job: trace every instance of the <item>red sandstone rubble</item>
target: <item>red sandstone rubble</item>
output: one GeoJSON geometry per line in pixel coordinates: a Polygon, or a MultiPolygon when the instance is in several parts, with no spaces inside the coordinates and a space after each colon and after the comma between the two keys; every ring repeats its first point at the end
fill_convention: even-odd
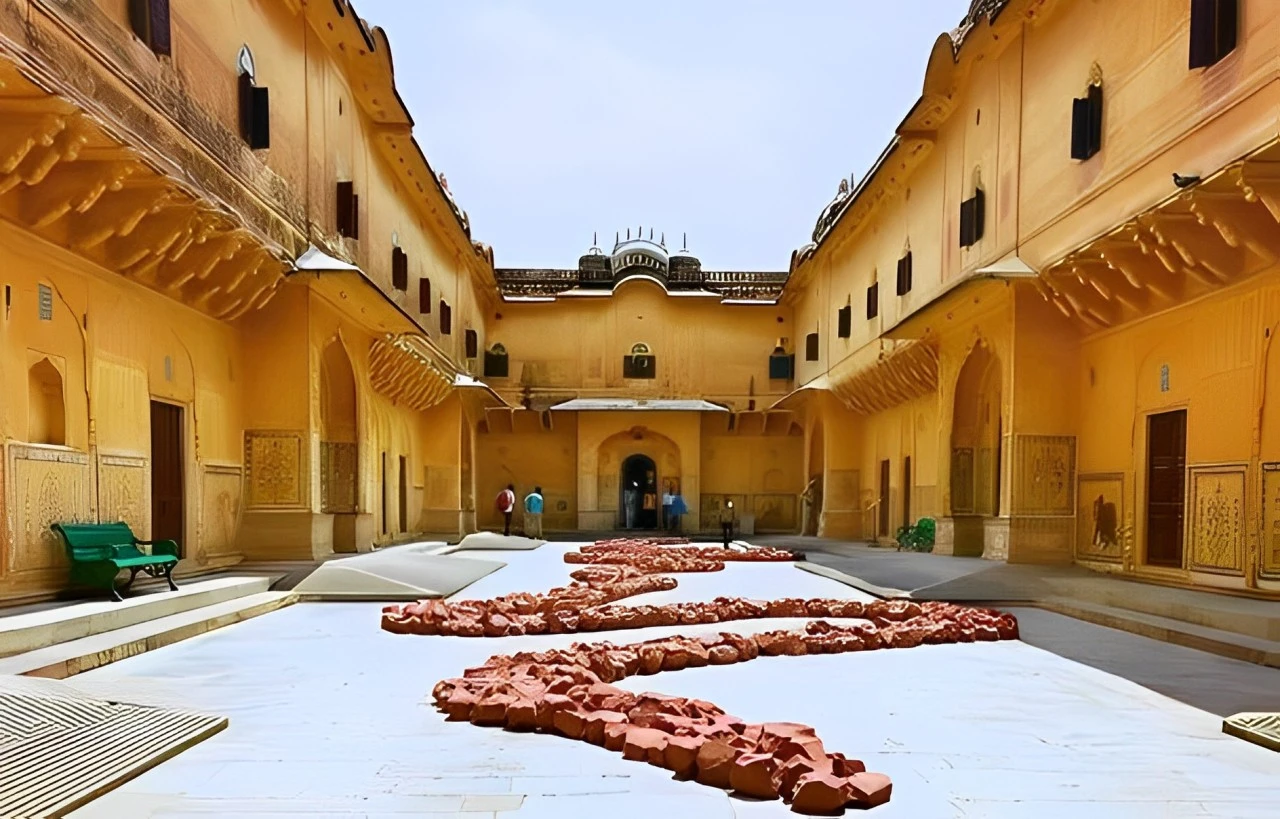
{"type": "Polygon", "coordinates": [[[629,566],[644,574],[656,574],[722,571],[726,562],[781,562],[797,560],[796,555],[790,551],[757,547],[744,550],[727,550],[720,547],[700,547],[688,545],[688,540],[664,539],[614,539],[583,547],[577,552],[569,552],[564,555],[564,562],[577,564],[629,566]]]}
{"type": "MultiPolygon", "coordinates": [[[[437,706],[451,720],[518,731],[543,731],[600,745],[629,759],[667,768],[677,777],[763,799],[783,798],[800,814],[836,814],[847,808],[871,808],[889,801],[892,787],[888,776],[867,772],[863,763],[826,750],[811,727],[794,723],[748,724],[706,701],[650,693],[636,694],[611,684],[627,677],[708,665],[726,665],[766,656],[821,654],[1017,638],[1017,620],[1000,612],[932,602],[785,599],[766,602],[720,596],[711,602],[647,606],[612,605],[613,601],[655,590],[675,588],[675,581],[626,562],[595,562],[594,555],[637,554],[637,548],[679,548],[650,541],[615,541],[582,550],[594,559],[572,574],[576,582],[543,595],[515,594],[485,601],[428,601],[384,609],[383,628],[403,633],[491,636],[609,630],[775,617],[862,619],[850,625],[812,619],[802,630],[775,630],[752,636],[726,632],[701,638],[671,637],[633,644],[577,643],[563,649],[492,656],[484,665],[465,670],[461,678],[442,681],[432,691],[437,706]]],[[[691,566],[699,557],[691,554],[681,559],[691,566]]]]}

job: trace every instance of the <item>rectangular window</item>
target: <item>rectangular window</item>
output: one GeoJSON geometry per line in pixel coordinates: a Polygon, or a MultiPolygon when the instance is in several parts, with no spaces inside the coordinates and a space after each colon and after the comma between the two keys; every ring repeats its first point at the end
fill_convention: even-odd
{"type": "Polygon", "coordinates": [[[150,48],[157,55],[171,56],[170,10],[170,0],[129,0],[128,7],[131,28],[138,38],[150,48]]]}
{"type": "Polygon", "coordinates": [[[444,335],[450,335],[452,330],[451,312],[451,308],[444,300],[440,300],[440,332],[444,335]]]}
{"type": "Polygon", "coordinates": [[[477,358],[478,354],[478,335],[477,331],[468,328],[464,333],[465,357],[469,359],[477,358]]]}
{"type": "Polygon", "coordinates": [[[241,136],[253,150],[270,148],[269,92],[267,88],[256,86],[252,78],[247,73],[242,73],[239,78],[239,103],[241,136]]]}
{"type": "Polygon", "coordinates": [[[1103,93],[1101,85],[1090,85],[1086,97],[1073,100],[1071,156],[1073,160],[1085,161],[1100,152],[1102,139],[1103,93]]]}
{"type": "Polygon", "coordinates": [[[811,333],[806,336],[806,348],[805,361],[819,361],[820,342],[818,333],[811,333]]]}
{"type": "Polygon", "coordinates": [[[983,238],[985,223],[985,192],[978,188],[972,198],[962,201],[960,215],[960,247],[970,247],[978,243],[983,238]]]}
{"type": "Polygon", "coordinates": [[[394,289],[407,292],[408,288],[408,258],[406,253],[399,247],[393,247],[392,254],[392,284],[394,289]]]}
{"type": "Polygon", "coordinates": [[[912,254],[908,251],[905,256],[898,260],[897,267],[897,271],[896,292],[898,296],[903,296],[911,290],[912,286],[912,254]]]}
{"type": "Polygon", "coordinates": [[[337,222],[338,232],[342,236],[354,239],[359,239],[359,197],[354,191],[354,183],[350,181],[339,181],[337,185],[337,222]]]}
{"type": "Polygon", "coordinates": [[[847,305],[838,311],[838,338],[848,338],[851,336],[852,314],[852,309],[851,305],[847,305]]]}
{"type": "Polygon", "coordinates": [[[1190,46],[1189,65],[1190,69],[1207,68],[1219,62],[1236,48],[1238,33],[1238,0],[1191,0],[1190,46]]]}
{"type": "Polygon", "coordinates": [[[792,380],[794,377],[794,355],[784,354],[771,354],[769,361],[769,377],[773,380],[792,380]]]}
{"type": "Polygon", "coordinates": [[[495,349],[486,351],[484,357],[484,373],[485,377],[507,378],[509,370],[509,356],[500,345],[495,345],[495,349]]]}
{"type": "Polygon", "coordinates": [[[429,279],[422,276],[419,280],[419,312],[422,314],[430,314],[432,305],[431,286],[429,279]]]}
{"type": "Polygon", "coordinates": [[[868,320],[875,319],[878,315],[878,306],[879,302],[878,287],[878,281],[873,283],[867,288],[866,295],[866,316],[868,320]]]}

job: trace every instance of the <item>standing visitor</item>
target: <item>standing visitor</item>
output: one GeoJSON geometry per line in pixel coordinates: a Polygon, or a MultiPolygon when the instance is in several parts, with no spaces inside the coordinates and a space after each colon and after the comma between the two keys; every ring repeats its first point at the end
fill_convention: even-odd
{"type": "Polygon", "coordinates": [[[506,488],[500,491],[495,501],[495,507],[504,517],[504,536],[510,536],[511,520],[516,498],[513,484],[509,484],[506,488]]]}
{"type": "Polygon", "coordinates": [[[724,548],[728,549],[734,533],[735,517],[735,513],[733,501],[726,497],[720,512],[720,521],[724,548]]]}
{"type": "Polygon", "coordinates": [[[531,538],[542,539],[542,517],[544,505],[544,500],[540,486],[536,486],[533,491],[524,500],[524,522],[525,536],[531,538]]]}
{"type": "Polygon", "coordinates": [[[631,485],[624,490],[624,528],[630,530],[636,528],[637,508],[639,504],[639,486],[637,482],[633,481],[631,485]]]}
{"type": "Polygon", "coordinates": [[[680,493],[676,491],[673,497],[671,514],[672,516],[672,531],[679,533],[681,524],[681,517],[688,512],[687,506],[680,493]]]}
{"type": "Polygon", "coordinates": [[[666,483],[662,497],[663,520],[668,531],[674,531],[673,502],[674,498],[670,483],[666,483]]]}

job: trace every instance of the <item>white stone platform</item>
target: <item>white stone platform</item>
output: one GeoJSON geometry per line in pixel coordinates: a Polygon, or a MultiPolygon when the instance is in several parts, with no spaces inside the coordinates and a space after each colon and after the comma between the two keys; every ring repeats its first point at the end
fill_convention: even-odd
{"type": "MultiPolygon", "coordinates": [[[[444,721],[428,702],[433,684],[497,653],[605,639],[621,643],[696,630],[676,627],[596,634],[485,639],[393,635],[379,631],[379,604],[302,604],[81,675],[75,685],[104,697],[116,690],[231,717],[228,730],[73,814],[78,817],[318,817],[498,816],[528,819],[607,816],[611,819],[721,819],[794,816],[784,804],[742,801],[586,744],[553,736],[516,734],[444,721]]],[[[692,669],[625,681],[632,688],[705,698],[750,721],[798,721],[815,725],[828,748],[858,758],[894,779],[893,801],[866,815],[911,819],[1088,817],[1092,819],[1272,818],[1280,801],[1280,755],[1221,733],[1220,719],[1115,677],[1014,641],[796,658],[764,658],[733,666],[692,669]]],[[[679,575],[678,589],[632,599],[636,602],[702,600],[721,595],[866,597],[852,588],[784,564],[730,564],[723,573],[679,575]]],[[[490,553],[509,564],[463,591],[470,598],[562,585],[573,567],[561,562],[564,544],[550,544],[534,551],[490,553]]],[[[742,631],[779,627],[783,620],[698,627],[742,631]]]]}

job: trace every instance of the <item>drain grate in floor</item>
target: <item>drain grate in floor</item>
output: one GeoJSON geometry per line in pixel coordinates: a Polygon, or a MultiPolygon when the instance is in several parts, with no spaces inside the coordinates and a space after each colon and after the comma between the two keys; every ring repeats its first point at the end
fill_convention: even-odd
{"type": "Polygon", "coordinates": [[[0,817],[60,817],[184,750],[225,729],[227,718],[109,701],[90,697],[61,682],[21,677],[0,677],[0,782],[0,817]]]}

